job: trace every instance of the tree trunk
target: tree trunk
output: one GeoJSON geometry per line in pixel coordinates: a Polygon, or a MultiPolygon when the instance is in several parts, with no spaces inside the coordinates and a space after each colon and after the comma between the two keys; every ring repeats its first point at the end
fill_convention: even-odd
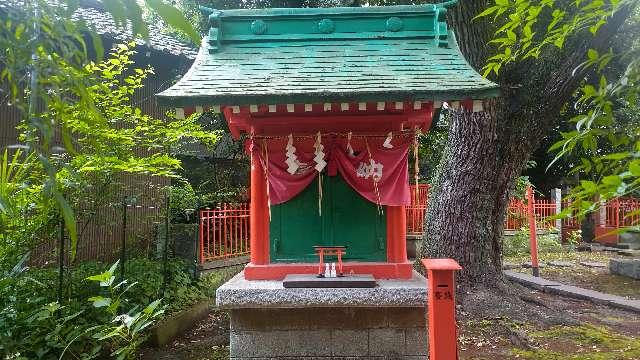
{"type": "Polygon", "coordinates": [[[581,223],[581,237],[583,242],[592,243],[595,241],[595,229],[596,227],[594,214],[589,212],[584,218],[581,223]]]}
{"type": "MultiPolygon", "coordinates": [[[[502,68],[499,79],[491,79],[501,84],[502,98],[485,102],[486,113],[455,112],[452,117],[448,141],[439,165],[425,222],[425,233],[421,253],[422,257],[431,258],[448,257],[456,259],[463,267],[458,278],[466,286],[497,284],[501,278],[503,222],[511,191],[528,158],[539,144],[543,136],[555,126],[560,109],[570,98],[585,74],[572,74],[573,70],[583,61],[589,48],[600,50],[607,47],[608,41],[628,16],[628,9],[622,9],[616,13],[595,37],[586,34],[568,44],[566,49],[547,49],[539,59],[525,61],[502,68]]],[[[486,0],[463,0],[450,12],[451,20],[461,50],[471,65],[479,70],[490,53],[486,45],[491,38],[495,28],[491,22],[473,20],[486,6],[486,0]]]]}

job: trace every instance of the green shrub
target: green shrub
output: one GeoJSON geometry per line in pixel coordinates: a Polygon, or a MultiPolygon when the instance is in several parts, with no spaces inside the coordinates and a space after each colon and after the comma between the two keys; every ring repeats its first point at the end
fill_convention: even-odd
{"type": "Polygon", "coordinates": [[[170,219],[171,223],[195,223],[195,218],[194,214],[198,207],[198,199],[194,190],[188,182],[181,182],[180,184],[172,185],[170,189],[171,196],[170,201],[170,219]]]}
{"type": "MultiPolygon", "coordinates": [[[[520,230],[516,231],[514,235],[505,235],[503,238],[503,255],[510,256],[530,252],[530,244],[529,231],[528,227],[522,227],[520,230]]],[[[538,250],[540,252],[549,252],[562,251],[563,249],[559,239],[559,234],[549,232],[548,233],[537,236],[538,250]]]]}
{"type": "Polygon", "coordinates": [[[211,298],[219,285],[239,270],[235,268],[219,271],[198,280],[192,278],[186,261],[175,259],[169,260],[166,268],[168,280],[163,294],[163,279],[164,267],[162,262],[143,258],[134,258],[125,263],[125,282],[120,282],[120,267],[97,262],[85,262],[65,271],[62,304],[57,303],[58,273],[56,268],[43,268],[29,269],[19,266],[0,275],[0,359],[58,359],[64,351],[64,359],[87,359],[110,356],[124,359],[131,358],[146,336],[145,331],[153,321],[160,319],[161,311],[172,313],[189,307],[199,301],[211,298]],[[161,310],[158,301],[161,297],[163,306],[161,310]]]}

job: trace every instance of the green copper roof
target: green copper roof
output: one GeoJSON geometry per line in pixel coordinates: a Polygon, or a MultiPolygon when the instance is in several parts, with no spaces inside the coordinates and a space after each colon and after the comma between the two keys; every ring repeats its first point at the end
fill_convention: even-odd
{"type": "Polygon", "coordinates": [[[233,10],[221,11],[207,9],[211,28],[191,69],[178,83],[158,95],[161,103],[174,106],[189,106],[218,104],[229,105],[368,101],[431,100],[460,100],[466,98],[480,99],[499,95],[497,85],[483,78],[470,67],[458,49],[453,33],[447,29],[445,20],[446,8],[440,5],[429,4],[385,7],[233,10]]]}

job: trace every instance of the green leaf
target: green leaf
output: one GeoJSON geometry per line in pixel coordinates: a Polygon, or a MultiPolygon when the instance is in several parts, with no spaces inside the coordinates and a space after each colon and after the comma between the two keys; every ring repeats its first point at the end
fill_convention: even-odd
{"type": "Polygon", "coordinates": [[[608,154],[602,157],[603,159],[610,160],[621,160],[626,158],[630,156],[630,153],[626,152],[622,152],[620,153],[616,153],[608,154]]]}
{"type": "Polygon", "coordinates": [[[581,187],[587,191],[587,192],[592,193],[596,192],[597,188],[597,186],[595,182],[587,180],[581,180],[580,183],[581,187]]]}
{"type": "Polygon", "coordinates": [[[607,185],[616,187],[620,185],[622,182],[622,180],[620,176],[618,175],[608,175],[610,176],[606,176],[602,179],[602,183],[607,185]]]}
{"type": "Polygon", "coordinates": [[[629,171],[632,175],[636,177],[640,177],[640,159],[635,159],[629,163],[629,171]]]}
{"type": "Polygon", "coordinates": [[[196,44],[200,44],[200,36],[190,23],[178,9],[166,4],[161,0],[145,0],[145,3],[159,15],[167,24],[184,33],[191,38],[192,41],[196,44]]]}
{"type": "Polygon", "coordinates": [[[70,240],[71,244],[70,248],[71,252],[71,260],[73,261],[75,258],[77,247],[77,232],[75,215],[73,210],[67,201],[64,197],[58,190],[54,188],[53,193],[55,199],[62,214],[64,221],[70,240]]]}
{"type": "Polygon", "coordinates": [[[95,297],[91,297],[87,300],[92,303],[92,305],[97,308],[110,306],[111,302],[111,298],[100,296],[93,296],[95,297]]]}
{"type": "Polygon", "coordinates": [[[482,12],[473,18],[473,20],[475,20],[479,18],[484,17],[493,13],[499,9],[499,6],[493,6],[486,9],[482,12]]]}
{"type": "Polygon", "coordinates": [[[589,49],[587,54],[589,59],[593,61],[597,60],[599,56],[598,52],[594,49],[589,49]]]}
{"type": "Polygon", "coordinates": [[[97,61],[101,61],[104,57],[104,48],[102,40],[102,37],[94,31],[88,31],[91,37],[94,50],[96,53],[96,59],[97,61]]]}

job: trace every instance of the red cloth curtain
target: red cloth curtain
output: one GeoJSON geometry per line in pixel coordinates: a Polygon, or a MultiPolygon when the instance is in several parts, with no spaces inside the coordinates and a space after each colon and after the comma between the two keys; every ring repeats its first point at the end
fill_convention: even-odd
{"type": "MultiPolygon", "coordinates": [[[[401,135],[392,137],[392,148],[383,147],[385,137],[353,137],[350,141],[344,137],[330,136],[321,137],[324,148],[324,160],[328,163],[323,172],[331,176],[340,175],[355,191],[371,202],[382,205],[397,206],[410,204],[410,197],[408,177],[408,153],[414,135],[401,135]]],[[[286,202],[294,197],[307,187],[317,176],[314,148],[315,137],[293,138],[293,145],[296,149],[295,153],[299,166],[294,174],[289,174],[286,154],[287,138],[267,139],[256,139],[250,149],[257,155],[266,171],[266,176],[269,186],[269,201],[274,205],[286,202]]]]}

